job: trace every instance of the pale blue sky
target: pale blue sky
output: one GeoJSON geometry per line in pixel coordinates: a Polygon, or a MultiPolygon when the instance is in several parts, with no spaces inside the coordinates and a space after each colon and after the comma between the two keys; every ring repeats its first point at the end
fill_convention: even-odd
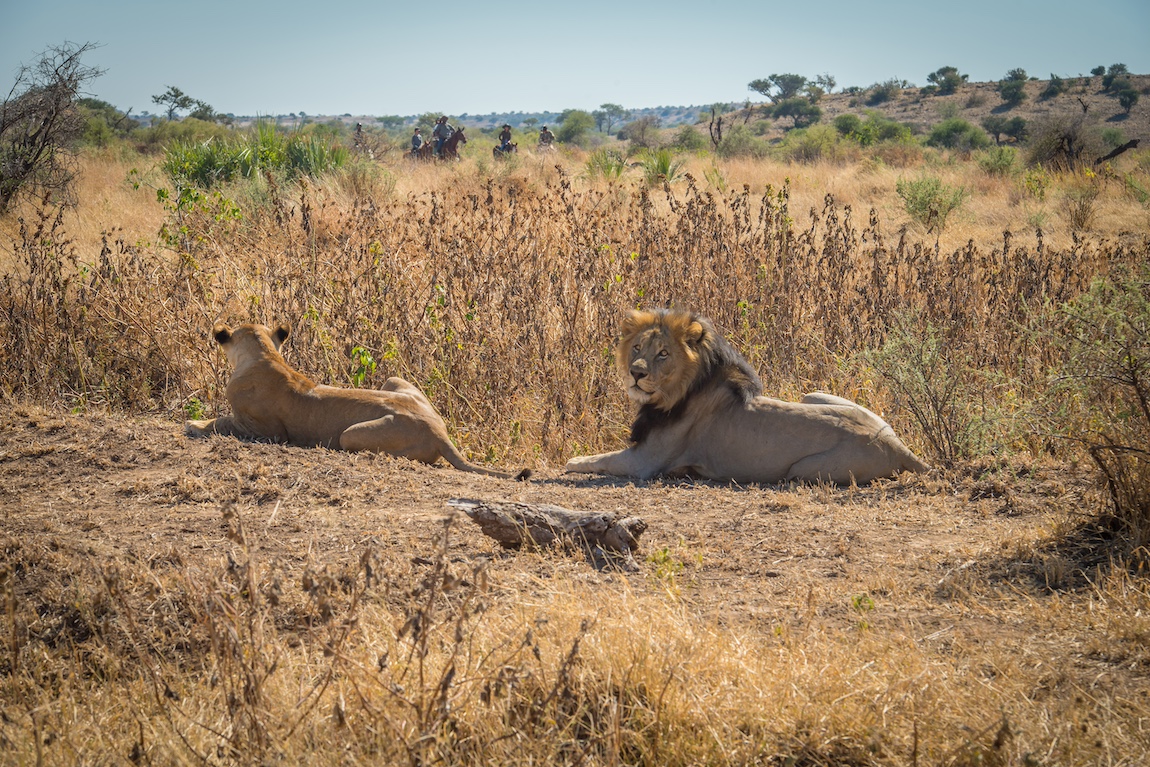
{"type": "Polygon", "coordinates": [[[955,65],[973,81],[997,80],[1017,66],[1038,77],[1085,74],[1095,66],[1123,62],[1135,73],[1150,74],[1150,2],[1146,0],[991,0],[866,2],[862,0],[712,0],[708,2],[597,0],[484,3],[337,0],[333,2],[214,0],[175,3],[162,0],[0,0],[0,82],[6,94],[19,64],[33,62],[40,51],[66,41],[102,44],[84,62],[107,70],[91,87],[93,95],[136,113],[161,111],[150,99],[172,85],[224,112],[246,115],[288,113],[378,115],[440,111],[447,114],[594,109],[606,101],[632,107],[696,105],[761,98],[747,89],[749,81],[775,73],[832,74],[840,87],[900,78],[923,86],[929,73],[944,65],[955,65]]]}

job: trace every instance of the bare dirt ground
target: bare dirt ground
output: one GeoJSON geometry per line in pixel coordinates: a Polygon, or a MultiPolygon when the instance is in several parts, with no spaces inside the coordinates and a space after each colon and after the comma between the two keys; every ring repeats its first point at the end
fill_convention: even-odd
{"type": "MultiPolygon", "coordinates": [[[[448,557],[463,566],[483,560],[503,599],[530,600],[541,584],[563,582],[585,597],[589,616],[603,592],[672,599],[688,620],[739,636],[779,636],[793,629],[848,644],[861,633],[909,640],[929,656],[953,664],[967,688],[992,690],[1000,673],[1020,680],[1036,731],[1049,725],[1092,739],[1085,753],[1124,754],[1120,764],[1146,752],[1138,711],[1150,710],[1150,648],[1137,605],[1094,615],[1095,605],[1125,598],[1099,586],[1110,563],[1104,532],[1097,527],[1098,491],[1086,467],[1042,463],[968,467],[848,488],[805,486],[740,487],[701,481],[633,481],[570,476],[544,466],[525,484],[382,456],[184,436],[182,424],[166,418],[81,414],[10,403],[0,415],[0,573],[16,575],[10,598],[21,604],[40,604],[41,626],[28,627],[43,639],[68,629],[47,626],[67,609],[50,603],[62,573],[105,573],[123,564],[217,570],[231,549],[224,509],[234,509],[243,521],[252,553],[288,573],[343,568],[369,546],[398,577],[417,576],[439,554],[449,499],[457,497],[557,504],[572,509],[640,516],[650,525],[640,541],[638,573],[598,571],[579,553],[504,551],[463,516],[449,526],[448,557]]],[[[963,710],[963,720],[993,729],[1005,712],[963,710]]]]}
{"type": "MultiPolygon", "coordinates": [[[[504,552],[462,516],[451,532],[456,557],[494,557],[498,570],[557,566],[597,582],[628,578],[634,588],[646,588],[654,570],[675,570],[684,598],[698,611],[720,622],[767,630],[783,611],[807,609],[815,594],[825,621],[853,623],[852,600],[860,594],[914,603],[924,636],[954,623],[956,578],[1010,581],[1010,589],[1029,599],[1076,585],[1075,571],[1090,569],[1092,550],[1051,537],[1073,527],[1075,512],[1096,506],[1087,472],[1064,466],[974,468],[947,476],[940,472],[853,488],[796,486],[742,487],[702,481],[631,481],[570,475],[544,467],[527,483],[515,483],[384,456],[241,442],[231,438],[189,439],[179,423],[155,418],[70,414],[17,405],[0,413],[0,493],[4,533],[22,541],[51,540],[100,560],[159,557],[175,549],[185,557],[215,557],[226,544],[222,507],[233,503],[267,557],[288,560],[336,560],[369,540],[415,562],[433,553],[452,497],[558,504],[571,509],[639,516],[650,525],[637,552],[642,570],[638,574],[598,573],[579,557],[563,555],[550,560],[504,552]]],[[[1022,620],[1008,629],[1028,633],[1042,631],[1022,620]]]]}

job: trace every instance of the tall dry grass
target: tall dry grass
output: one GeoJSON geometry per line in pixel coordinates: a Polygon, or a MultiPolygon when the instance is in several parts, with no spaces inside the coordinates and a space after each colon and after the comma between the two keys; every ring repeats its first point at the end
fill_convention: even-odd
{"type": "MultiPolygon", "coordinates": [[[[799,207],[788,182],[730,185],[725,192],[691,172],[679,184],[653,188],[632,181],[592,182],[578,176],[579,164],[528,158],[504,164],[394,165],[382,183],[301,182],[287,185],[271,176],[200,197],[179,209],[170,203],[163,236],[145,242],[108,225],[97,241],[75,242],[67,213],[48,205],[27,210],[13,238],[0,322],[7,343],[0,352],[0,386],[13,397],[178,413],[220,410],[228,370],[207,334],[215,321],[287,322],[294,326],[287,357],[299,368],[325,382],[379,385],[390,374],[406,377],[428,392],[471,457],[497,463],[560,464],[569,454],[618,444],[630,416],[610,362],[614,328],[629,307],[674,304],[706,313],[745,352],[770,391],[789,397],[816,388],[834,391],[884,411],[919,446],[905,403],[858,355],[883,345],[900,321],[938,328],[947,354],[961,354],[966,372],[992,368],[1000,378],[971,387],[1004,385],[1036,397],[1059,350],[1036,345],[1027,328],[1044,309],[1079,295],[1099,274],[1146,257],[1146,240],[1078,238],[1055,248],[1042,235],[1002,233],[949,250],[904,225],[892,230],[878,212],[843,204],[832,193],[799,207]]],[[[1006,433],[987,438],[1000,445],[1027,439],[1006,433]]],[[[734,180],[749,169],[736,164],[723,171],[734,180]]]]}
{"type": "Polygon", "coordinates": [[[954,620],[987,625],[975,633],[926,630],[907,615],[871,625],[861,616],[850,637],[823,628],[821,595],[813,591],[781,614],[773,632],[741,632],[703,621],[670,591],[601,588],[588,610],[587,584],[554,576],[509,584],[489,582],[487,562],[458,563],[448,554],[451,525],[445,524],[439,553],[416,568],[398,552],[368,544],[339,561],[290,567],[258,557],[259,540],[234,508],[224,512],[230,541],[215,565],[185,562],[175,548],[167,556],[105,565],[58,540],[52,545],[7,540],[5,553],[35,571],[42,585],[36,615],[4,580],[6,645],[0,663],[0,697],[8,707],[0,724],[4,752],[21,763],[82,764],[124,760],[152,764],[624,764],[645,765],[854,764],[1137,764],[1148,748],[1135,723],[1147,708],[1135,691],[1078,688],[1041,663],[1048,644],[1083,635],[1082,621],[1091,623],[1089,654],[1137,647],[1150,603],[1145,584],[1117,572],[1091,587],[1089,616],[1082,616],[1080,599],[1052,599],[1023,608],[1049,631],[1041,637],[994,630],[1004,608],[992,595],[967,593],[956,601],[954,620]],[[1085,695],[1108,703],[1094,708],[1082,702],[1085,695]]]}
{"type": "MultiPolygon", "coordinates": [[[[1006,415],[1039,396],[1062,351],[1031,331],[1049,308],[1083,293],[1093,278],[1147,259],[1147,241],[1140,236],[1013,234],[960,221],[935,240],[900,218],[891,201],[898,173],[890,168],[696,162],[685,181],[664,188],[584,180],[577,156],[504,163],[412,166],[288,186],[270,177],[156,216],[154,192],[116,188],[132,224],[119,227],[115,202],[95,214],[31,205],[6,226],[6,265],[0,276],[0,386],[6,397],[75,407],[161,412],[174,419],[222,408],[227,364],[209,339],[214,321],[290,322],[289,361],[324,382],[376,384],[397,373],[425,388],[470,456],[490,463],[555,465],[577,451],[619,446],[631,417],[612,368],[611,341],[621,313],[635,305],[681,305],[709,314],[781,396],[823,387],[886,413],[917,449],[931,443],[900,390],[863,355],[927,326],[967,397],[960,405],[1006,415]]],[[[961,573],[939,583],[956,621],[986,624],[953,640],[944,630],[924,632],[911,609],[885,619],[879,632],[860,613],[857,636],[823,630],[819,590],[791,599],[772,633],[722,628],[690,611],[672,590],[602,589],[589,612],[587,585],[560,576],[492,582],[482,562],[459,563],[441,552],[417,568],[405,552],[367,546],[334,563],[267,562],[235,509],[226,518],[231,545],[217,558],[186,560],[177,548],[145,561],[102,562],[59,536],[3,541],[0,760],[5,763],[300,764],[352,763],[461,764],[1133,764],[1146,754],[1144,696],[1082,688],[1043,665],[1048,643],[1078,641],[1084,658],[1122,651],[1120,662],[1144,666],[1150,598],[1144,581],[1119,569],[1091,581],[1086,594],[1011,606],[961,573]],[[1049,634],[1021,636],[1002,630],[1001,611],[1021,608],[1049,634]]],[[[1031,429],[1006,419],[978,448],[1060,450],[1031,429]]],[[[1104,186],[1095,220],[1141,221],[1125,199],[1104,186]]],[[[992,182],[982,206],[1008,205],[1015,186],[992,182]]],[[[119,185],[116,161],[103,161],[109,183],[119,185]]]]}

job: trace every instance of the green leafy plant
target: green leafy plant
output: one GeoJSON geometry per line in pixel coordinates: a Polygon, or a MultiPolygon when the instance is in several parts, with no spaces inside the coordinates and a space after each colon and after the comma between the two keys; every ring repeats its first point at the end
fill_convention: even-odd
{"type": "Polygon", "coordinates": [[[997,146],[985,151],[978,159],[978,164],[983,171],[992,176],[1008,176],[1013,173],[1017,152],[1013,147],[997,146]]]}
{"type": "Polygon", "coordinates": [[[931,231],[942,231],[950,214],[961,206],[968,196],[964,188],[945,185],[938,177],[924,175],[916,179],[901,179],[896,182],[896,190],[910,216],[931,231]]]}
{"type": "Polygon", "coordinates": [[[645,150],[640,156],[639,162],[643,173],[644,179],[648,186],[653,186],[660,183],[677,181],[681,176],[685,161],[677,156],[669,149],[645,150]]]}
{"type": "Polygon", "coordinates": [[[352,349],[351,354],[353,369],[349,376],[350,383],[356,387],[362,387],[366,380],[375,373],[377,364],[374,358],[368,350],[361,346],[357,345],[352,349]]]}
{"type": "Polygon", "coordinates": [[[1048,404],[1054,432],[1082,444],[1102,475],[1110,499],[1112,523],[1127,537],[1131,551],[1150,545],[1150,266],[1144,263],[1139,268],[1119,270],[1112,278],[1096,280],[1086,295],[1061,307],[1048,331],[1054,344],[1065,349],[1065,361],[1053,381],[1048,404]]]}
{"type": "Polygon", "coordinates": [[[585,165],[587,175],[592,178],[601,178],[609,180],[620,178],[627,170],[627,162],[621,153],[615,150],[607,148],[602,148],[594,151],[589,155],[585,165]]]}

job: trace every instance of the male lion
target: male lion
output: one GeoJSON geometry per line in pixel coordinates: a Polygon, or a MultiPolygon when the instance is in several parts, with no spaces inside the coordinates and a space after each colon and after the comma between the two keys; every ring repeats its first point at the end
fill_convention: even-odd
{"type": "MultiPolygon", "coordinates": [[[[322,446],[352,451],[383,452],[431,464],[442,458],[458,469],[506,479],[511,475],[473,465],[464,458],[450,440],[443,419],[423,393],[405,379],[390,377],[381,390],[341,389],[316,383],[288,365],[278,350],[290,332],[283,325],[274,331],[260,324],[245,324],[233,329],[221,323],[213,328],[214,339],[223,347],[234,371],[225,392],[233,411],[233,416],[185,423],[188,435],[200,437],[213,433],[249,438],[259,438],[301,446],[322,446]]],[[[525,479],[531,472],[523,471],[516,478],[525,479]]]]}
{"type": "Polygon", "coordinates": [[[641,406],[630,436],[632,446],[619,452],[572,458],[564,470],[648,479],[658,475],[688,475],[747,483],[776,483],[784,480],[823,481],[839,484],[864,483],[904,471],[923,471],[928,468],[900,441],[886,422],[869,410],[849,400],[823,393],[807,394],[798,404],[761,396],[762,384],[745,359],[719,334],[709,320],[682,310],[632,311],[624,322],[615,358],[631,398],[641,406]]]}

